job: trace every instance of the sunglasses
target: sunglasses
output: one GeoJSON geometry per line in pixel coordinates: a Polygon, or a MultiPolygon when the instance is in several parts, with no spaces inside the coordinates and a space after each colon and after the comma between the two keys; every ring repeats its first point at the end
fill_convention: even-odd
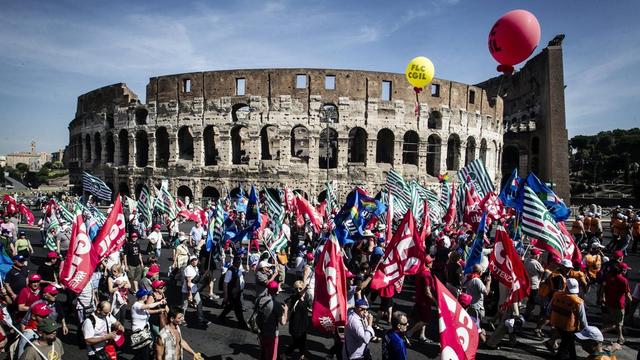
{"type": "Polygon", "coordinates": [[[298,291],[302,291],[305,289],[303,288],[297,288],[294,290],[298,291]]]}

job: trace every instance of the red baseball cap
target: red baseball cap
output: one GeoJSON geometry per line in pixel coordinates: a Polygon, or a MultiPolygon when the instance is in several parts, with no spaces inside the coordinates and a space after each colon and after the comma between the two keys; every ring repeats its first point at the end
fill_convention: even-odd
{"type": "Polygon", "coordinates": [[[32,274],[28,277],[28,281],[30,282],[34,282],[41,281],[42,279],[41,275],[37,274],[32,274]]]}
{"type": "Polygon", "coordinates": [[[279,283],[276,281],[270,281],[267,285],[269,292],[276,292],[279,288],[279,283]]]}
{"type": "Polygon", "coordinates": [[[47,285],[43,290],[43,293],[47,293],[52,295],[56,295],[60,292],[59,291],[55,286],[51,285],[47,285]]]}
{"type": "Polygon", "coordinates": [[[157,224],[152,228],[156,229],[160,229],[161,227],[161,225],[159,224],[157,224]]]}
{"type": "Polygon", "coordinates": [[[149,267],[149,272],[153,272],[158,273],[160,272],[160,266],[157,264],[151,264],[149,267]]]}
{"type": "Polygon", "coordinates": [[[163,287],[166,286],[166,282],[162,280],[154,280],[151,285],[155,289],[159,287],[163,287]]]}
{"type": "Polygon", "coordinates": [[[51,310],[48,308],[44,302],[40,302],[35,304],[31,307],[31,313],[41,317],[47,317],[50,313],[51,315],[51,310]]]}
{"type": "Polygon", "coordinates": [[[50,251],[49,253],[48,251],[47,258],[53,259],[54,258],[58,258],[58,254],[54,251],[50,251]]]}
{"type": "Polygon", "coordinates": [[[531,251],[532,254],[534,255],[538,255],[542,254],[543,251],[537,248],[533,248],[531,251]]]}
{"type": "Polygon", "coordinates": [[[138,238],[139,236],[137,232],[134,232],[131,234],[131,238],[138,238]]]}
{"type": "Polygon", "coordinates": [[[620,250],[618,250],[613,253],[613,257],[617,259],[624,257],[624,253],[620,250]]]}

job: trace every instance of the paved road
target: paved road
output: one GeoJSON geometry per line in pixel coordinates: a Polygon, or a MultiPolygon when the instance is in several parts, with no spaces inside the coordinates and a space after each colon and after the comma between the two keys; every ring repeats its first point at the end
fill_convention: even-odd
{"type": "Polygon", "coordinates": [[[24,190],[28,188],[19,181],[9,176],[5,176],[5,179],[12,184],[14,188],[12,190],[16,191],[17,190],[24,190]]]}
{"type": "MultiPolygon", "coordinates": [[[[255,334],[235,328],[236,323],[231,314],[226,326],[222,326],[215,323],[215,317],[221,312],[220,303],[205,301],[205,313],[208,319],[214,322],[206,330],[191,328],[183,328],[183,335],[193,348],[203,353],[207,359],[257,359],[260,351],[255,334]]],[[[531,324],[526,324],[523,336],[519,337],[517,346],[513,347],[502,346],[502,350],[478,350],[477,359],[543,359],[551,357],[540,341],[531,336],[531,324]]],[[[312,329],[307,342],[312,359],[323,359],[332,344],[332,340],[327,336],[312,329]]],[[[637,350],[640,345],[640,327],[626,329],[627,345],[617,354],[620,359],[636,359],[637,350]]],[[[78,350],[75,334],[76,327],[72,325],[70,334],[62,339],[65,345],[65,359],[86,359],[85,350],[78,350]]],[[[430,359],[439,357],[439,346],[416,343],[409,351],[409,359],[430,359]]],[[[40,234],[36,228],[27,229],[29,238],[34,242],[35,255],[30,265],[34,270],[42,261],[46,253],[40,244],[40,234]]],[[[405,291],[396,297],[397,309],[410,313],[412,304],[413,284],[407,283],[405,291]]],[[[249,318],[254,292],[254,275],[250,273],[247,277],[247,286],[245,304],[245,318],[249,318]]],[[[587,300],[589,321],[593,325],[600,325],[600,309],[594,305],[594,299],[591,295],[587,300]]],[[[640,260],[639,256],[629,256],[628,261],[634,269],[631,277],[633,285],[639,281],[640,260]]],[[[280,342],[282,347],[288,345],[291,339],[286,326],[281,328],[280,342]]],[[[162,250],[161,268],[166,271],[171,254],[169,249],[162,250]]],[[[380,359],[380,344],[370,344],[374,359],[380,359]]],[[[430,339],[438,339],[436,323],[428,327],[430,339]]],[[[123,359],[132,359],[131,355],[126,353],[126,349],[119,356],[123,359]]],[[[379,299],[373,306],[373,311],[377,311],[379,299]]],[[[605,338],[612,339],[613,334],[605,334],[605,338]]],[[[580,349],[578,355],[587,356],[580,349]]],[[[284,300],[289,294],[280,294],[284,300]]],[[[143,248],[146,248],[146,241],[142,240],[143,248]]]]}

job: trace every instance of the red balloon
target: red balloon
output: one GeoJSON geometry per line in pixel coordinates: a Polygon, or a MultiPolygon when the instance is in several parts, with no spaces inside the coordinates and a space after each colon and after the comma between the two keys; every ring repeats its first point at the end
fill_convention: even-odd
{"type": "Polygon", "coordinates": [[[503,15],[493,26],[489,34],[488,41],[489,52],[503,66],[499,66],[499,71],[512,70],[513,66],[523,61],[529,57],[537,46],[539,42],[541,34],[540,26],[536,17],[531,13],[525,10],[513,10],[503,15]]]}

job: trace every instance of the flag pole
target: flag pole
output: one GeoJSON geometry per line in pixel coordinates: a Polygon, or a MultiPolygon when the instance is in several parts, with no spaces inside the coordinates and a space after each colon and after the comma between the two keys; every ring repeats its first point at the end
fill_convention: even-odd
{"type": "Polygon", "coordinates": [[[9,326],[19,335],[30,345],[34,348],[34,349],[44,360],[48,360],[49,358],[42,353],[35,345],[31,340],[30,340],[20,331],[12,324],[10,322],[4,321],[3,321],[5,324],[9,326]]]}

